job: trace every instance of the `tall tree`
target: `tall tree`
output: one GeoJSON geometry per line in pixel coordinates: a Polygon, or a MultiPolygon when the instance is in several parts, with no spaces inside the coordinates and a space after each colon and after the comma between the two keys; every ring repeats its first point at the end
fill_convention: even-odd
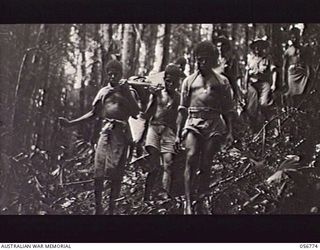
{"type": "Polygon", "coordinates": [[[190,47],[189,49],[190,61],[190,73],[193,73],[195,68],[194,53],[194,45],[196,45],[201,40],[200,29],[200,24],[192,24],[191,27],[191,43],[193,47],[190,47]]]}
{"type": "Polygon", "coordinates": [[[40,48],[46,43],[46,28],[44,24],[39,27],[38,45],[33,48],[27,49],[21,63],[15,94],[15,108],[13,112],[13,123],[14,137],[13,141],[15,144],[14,148],[26,147],[30,146],[30,139],[32,128],[35,124],[34,118],[34,114],[32,110],[34,106],[38,105],[38,103],[33,101],[38,97],[41,98],[39,95],[39,90],[41,85],[46,83],[47,79],[49,61],[46,53],[40,48]],[[26,130],[30,133],[25,133],[24,130],[26,130]]]}
{"type": "Polygon", "coordinates": [[[155,53],[155,60],[153,64],[153,66],[152,73],[156,73],[161,71],[161,70],[165,48],[164,47],[164,40],[166,29],[166,24],[159,24],[158,27],[157,37],[155,49],[154,55],[155,53]]]}
{"type": "Polygon", "coordinates": [[[152,71],[154,62],[155,62],[156,57],[155,53],[155,49],[157,40],[158,26],[157,24],[148,24],[146,27],[145,36],[149,39],[146,39],[146,50],[147,52],[145,64],[146,72],[149,73],[152,71]]]}
{"type": "Polygon", "coordinates": [[[160,71],[163,71],[168,63],[169,63],[170,57],[169,50],[170,52],[170,47],[171,29],[171,24],[165,24],[164,32],[163,43],[163,53],[162,60],[160,68],[160,71]]]}
{"type": "Polygon", "coordinates": [[[112,24],[100,24],[100,34],[101,40],[100,44],[101,54],[101,66],[102,70],[101,79],[102,85],[104,82],[105,77],[104,74],[103,74],[105,66],[107,62],[110,58],[111,51],[112,37],[113,31],[112,24]]]}
{"type": "Polygon", "coordinates": [[[86,77],[86,34],[86,24],[83,24],[79,26],[80,45],[81,61],[81,77],[80,96],[80,113],[84,113],[84,101],[85,99],[84,92],[86,77]]]}
{"type": "MultiPolygon", "coordinates": [[[[82,24],[78,26],[79,31],[80,43],[81,64],[81,83],[79,93],[79,106],[80,108],[79,113],[84,115],[85,111],[85,84],[87,76],[86,61],[86,51],[87,47],[86,38],[86,28],[87,28],[86,24],[82,24]]],[[[84,135],[88,134],[86,132],[86,125],[82,125],[79,127],[82,134],[84,135]]]]}
{"type": "Polygon", "coordinates": [[[122,59],[121,59],[123,66],[123,78],[127,78],[134,74],[135,71],[135,67],[134,62],[136,50],[135,49],[136,38],[136,34],[134,30],[133,24],[124,24],[123,36],[122,51],[122,59]]]}
{"type": "Polygon", "coordinates": [[[137,53],[135,64],[138,64],[138,67],[137,74],[140,75],[144,76],[146,73],[146,69],[147,51],[147,47],[145,39],[145,33],[147,25],[143,24],[138,24],[134,26],[137,38],[137,47],[136,45],[137,50],[136,55],[137,53]]]}
{"type": "Polygon", "coordinates": [[[213,31],[213,25],[211,24],[201,24],[200,29],[201,36],[201,40],[210,40],[212,39],[213,31]]]}

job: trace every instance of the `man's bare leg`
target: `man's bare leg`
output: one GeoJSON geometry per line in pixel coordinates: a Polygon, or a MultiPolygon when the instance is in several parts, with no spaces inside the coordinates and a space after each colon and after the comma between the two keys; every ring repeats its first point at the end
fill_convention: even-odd
{"type": "Polygon", "coordinates": [[[184,213],[188,215],[192,214],[191,205],[191,195],[193,184],[195,171],[197,166],[199,162],[200,148],[200,142],[199,137],[196,136],[193,132],[189,132],[187,135],[186,140],[186,146],[187,150],[186,159],[186,164],[185,168],[184,177],[185,191],[186,205],[184,213]]]}
{"type": "Polygon", "coordinates": [[[115,200],[119,197],[121,186],[121,182],[122,178],[114,178],[111,182],[110,198],[109,201],[109,209],[108,213],[109,215],[113,215],[114,214],[115,204],[115,200]]]}
{"type": "MultiPolygon", "coordinates": [[[[215,154],[219,152],[223,139],[220,137],[212,137],[204,143],[203,142],[202,154],[200,171],[199,182],[199,188],[198,193],[199,195],[203,195],[209,191],[210,181],[211,171],[212,161],[215,154]]],[[[197,211],[201,213],[204,211],[197,211]]]]}
{"type": "Polygon", "coordinates": [[[170,153],[164,153],[163,156],[163,169],[164,169],[162,181],[163,188],[167,193],[169,196],[171,191],[172,174],[173,160],[174,154],[170,153]]]}
{"type": "Polygon", "coordinates": [[[149,201],[151,196],[151,193],[153,189],[155,183],[160,169],[160,155],[159,151],[156,148],[150,147],[148,149],[149,154],[148,161],[150,162],[151,168],[151,169],[147,176],[146,180],[144,196],[144,201],[149,201]]]}
{"type": "Polygon", "coordinates": [[[102,207],[102,200],[103,182],[103,178],[96,178],[94,181],[94,185],[95,203],[95,215],[99,215],[103,214],[102,207]]]}
{"type": "Polygon", "coordinates": [[[123,154],[118,165],[118,168],[114,170],[111,174],[111,186],[109,204],[109,209],[108,213],[109,215],[113,215],[114,214],[115,206],[115,200],[119,197],[121,189],[121,184],[124,172],[124,170],[126,162],[127,153],[123,153],[123,154]]]}
{"type": "Polygon", "coordinates": [[[153,169],[153,170],[149,172],[146,179],[145,188],[144,197],[144,201],[150,201],[151,197],[151,193],[152,191],[157,178],[158,177],[159,169],[153,169]]]}

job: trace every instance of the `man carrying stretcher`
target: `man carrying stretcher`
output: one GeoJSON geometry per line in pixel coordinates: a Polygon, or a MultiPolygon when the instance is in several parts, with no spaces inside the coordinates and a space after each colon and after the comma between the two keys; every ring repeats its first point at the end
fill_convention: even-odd
{"type": "Polygon", "coordinates": [[[95,196],[96,214],[103,214],[102,199],[103,185],[106,178],[111,181],[111,188],[109,202],[109,207],[108,211],[110,215],[114,214],[115,202],[119,195],[123,176],[127,160],[128,148],[132,143],[132,139],[128,121],[129,117],[136,117],[139,113],[139,107],[128,84],[119,82],[122,76],[122,66],[120,62],[116,60],[111,60],[106,66],[106,79],[105,86],[99,91],[94,100],[92,106],[92,110],[79,118],[70,121],[61,117],[59,119],[62,126],[70,127],[94,119],[98,117],[102,119],[103,123],[95,154],[95,160],[94,164],[95,172],[94,178],[95,188],[95,196]]]}

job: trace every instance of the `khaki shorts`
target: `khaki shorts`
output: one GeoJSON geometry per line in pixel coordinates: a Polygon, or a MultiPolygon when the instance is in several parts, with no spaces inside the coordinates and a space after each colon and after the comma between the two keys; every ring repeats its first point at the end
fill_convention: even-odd
{"type": "Polygon", "coordinates": [[[145,146],[147,151],[148,151],[148,147],[153,147],[157,149],[161,153],[175,153],[175,134],[173,130],[173,129],[164,125],[154,125],[150,124],[147,133],[145,146]]]}

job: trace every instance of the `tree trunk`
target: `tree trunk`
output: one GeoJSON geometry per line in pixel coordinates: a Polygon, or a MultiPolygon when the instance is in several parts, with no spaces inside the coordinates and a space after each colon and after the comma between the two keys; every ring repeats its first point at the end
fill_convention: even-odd
{"type": "Polygon", "coordinates": [[[137,29],[137,46],[138,50],[137,57],[138,70],[137,74],[141,76],[145,76],[147,71],[146,67],[147,55],[147,46],[145,40],[145,36],[144,38],[145,33],[146,25],[142,24],[138,25],[136,25],[137,29]]]}
{"type": "Polygon", "coordinates": [[[213,25],[211,24],[201,24],[200,26],[201,40],[210,40],[212,39],[213,31],[213,25]]]}
{"type": "Polygon", "coordinates": [[[155,60],[153,64],[152,74],[153,73],[157,73],[161,71],[162,61],[163,61],[164,49],[163,39],[165,35],[165,24],[159,24],[158,27],[157,37],[155,49],[155,60]]]}
{"type": "Polygon", "coordinates": [[[39,105],[36,109],[38,114],[36,121],[36,125],[33,132],[38,134],[38,141],[37,145],[41,148],[45,150],[47,149],[49,144],[49,140],[47,140],[47,136],[51,133],[50,116],[51,109],[50,102],[50,86],[52,83],[54,74],[49,74],[55,72],[52,66],[56,67],[56,64],[51,64],[51,60],[55,55],[50,51],[56,46],[53,37],[55,32],[59,31],[58,30],[56,25],[49,24],[44,26],[44,37],[45,45],[42,45],[43,48],[41,50],[43,67],[39,73],[39,87],[37,96],[39,101],[39,105]]]}
{"type": "Polygon", "coordinates": [[[80,97],[80,113],[83,114],[85,110],[84,109],[85,94],[84,93],[85,84],[86,76],[86,53],[85,55],[86,49],[86,24],[84,24],[79,27],[80,43],[81,62],[81,78],[80,97]]]}
{"type": "Polygon", "coordinates": [[[110,58],[111,51],[110,48],[112,37],[113,30],[112,28],[112,24],[101,24],[100,27],[100,32],[101,40],[100,44],[101,54],[101,85],[104,85],[105,77],[104,71],[106,66],[107,62],[110,58]]]}
{"type": "MultiPolygon", "coordinates": [[[[245,45],[246,43],[245,55],[247,56],[249,52],[249,45],[250,41],[249,32],[249,24],[245,24],[245,45]]],[[[247,59],[245,56],[245,60],[247,59]]]]}
{"type": "Polygon", "coordinates": [[[158,25],[154,24],[148,24],[148,25],[146,28],[146,37],[149,39],[146,39],[146,48],[147,54],[145,64],[146,72],[149,73],[152,71],[154,62],[156,58],[155,53],[154,54],[157,39],[158,27],[158,25]]]}
{"type": "Polygon", "coordinates": [[[161,64],[160,71],[164,71],[164,70],[166,66],[169,62],[169,58],[170,54],[169,55],[170,50],[170,46],[171,28],[171,24],[165,24],[165,31],[163,39],[163,53],[162,60],[161,64]]]}
{"type": "MultiPolygon", "coordinates": [[[[94,39],[98,45],[99,46],[96,46],[94,50],[92,72],[91,70],[90,86],[94,94],[90,96],[91,98],[90,102],[92,102],[95,95],[99,90],[102,86],[101,85],[103,80],[103,76],[102,72],[104,68],[106,52],[105,48],[106,47],[101,45],[105,42],[104,37],[101,40],[100,37],[101,25],[95,23],[94,28],[94,39]],[[99,65],[99,61],[101,62],[99,65]]],[[[90,141],[92,144],[96,143],[99,137],[99,135],[101,127],[101,121],[97,118],[93,124],[91,124],[92,132],[90,139],[90,141]]],[[[112,31],[112,25],[107,25],[106,30],[105,39],[106,37],[109,41],[110,34],[109,32],[110,26],[112,31]]]]}
{"type": "Polygon", "coordinates": [[[94,53],[92,58],[93,62],[91,71],[90,82],[90,86],[94,88],[97,91],[99,89],[101,80],[101,76],[100,74],[101,70],[100,65],[101,67],[100,59],[99,61],[100,56],[101,50],[100,51],[101,46],[99,46],[100,41],[99,32],[99,24],[94,24],[94,41],[96,42],[97,46],[94,47],[94,53]]]}
{"type": "Polygon", "coordinates": [[[123,38],[122,55],[123,73],[123,78],[127,78],[134,74],[135,68],[133,64],[134,63],[135,53],[135,44],[136,36],[134,32],[133,31],[133,24],[124,24],[123,38]]]}
{"type": "MultiPolygon", "coordinates": [[[[86,24],[83,24],[79,26],[80,45],[81,63],[81,84],[79,92],[79,105],[80,109],[79,112],[81,115],[85,113],[85,91],[86,71],[86,24]]],[[[79,126],[80,132],[87,140],[86,126],[87,125],[83,124],[79,126]]]]}
{"type": "Polygon", "coordinates": [[[281,25],[279,24],[271,24],[270,26],[271,32],[270,30],[271,36],[270,34],[271,41],[271,45],[272,55],[275,65],[281,68],[282,64],[282,38],[281,25]]]}
{"type": "Polygon", "coordinates": [[[192,40],[193,48],[190,48],[190,73],[193,73],[195,69],[194,53],[194,49],[196,45],[200,42],[201,38],[200,33],[200,25],[198,24],[192,24],[191,26],[192,40]]]}
{"type": "Polygon", "coordinates": [[[19,74],[18,83],[15,96],[15,103],[13,119],[13,125],[14,137],[13,141],[15,144],[14,149],[23,148],[26,146],[26,141],[30,140],[26,138],[31,132],[31,127],[33,123],[33,119],[31,118],[34,114],[31,112],[33,104],[32,102],[37,94],[39,81],[38,80],[39,72],[39,68],[43,68],[42,60],[42,56],[37,49],[35,50],[31,50],[27,52],[22,62],[21,67],[19,74]]]}

